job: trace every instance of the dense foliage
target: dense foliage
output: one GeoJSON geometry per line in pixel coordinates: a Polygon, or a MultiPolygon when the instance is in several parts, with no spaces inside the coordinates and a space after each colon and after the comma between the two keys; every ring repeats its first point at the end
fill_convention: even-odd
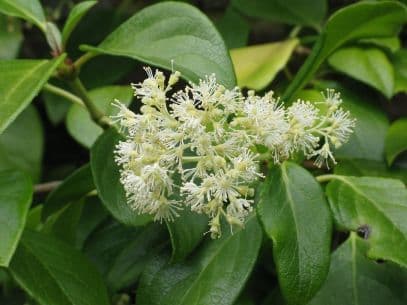
{"type": "Polygon", "coordinates": [[[404,27],[407,21],[407,7],[400,1],[338,1],[316,0],[146,1],[0,0],[0,304],[15,305],[282,305],[398,305],[407,304],[407,53],[404,27]],[[236,181],[233,190],[224,185],[220,193],[207,185],[227,174],[236,181]],[[143,185],[134,182],[147,171],[154,176],[143,185]],[[165,157],[166,171],[152,166],[165,157]],[[144,64],[153,67],[145,81],[144,64]],[[171,99],[161,95],[173,90],[171,99]],[[327,87],[341,93],[341,98],[327,87]]]}

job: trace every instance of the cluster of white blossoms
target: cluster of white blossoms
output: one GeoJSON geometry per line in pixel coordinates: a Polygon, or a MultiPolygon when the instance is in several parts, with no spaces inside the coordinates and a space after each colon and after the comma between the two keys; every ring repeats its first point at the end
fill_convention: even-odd
{"type": "Polygon", "coordinates": [[[260,168],[260,160],[268,160],[277,163],[289,158],[295,153],[302,152],[307,158],[316,157],[316,164],[320,166],[329,160],[335,162],[331,148],[338,147],[347,140],[355,124],[347,112],[340,108],[340,95],[329,89],[324,97],[327,110],[323,114],[310,102],[299,100],[286,108],[270,92],[260,97],[250,91],[246,97],[236,88],[229,90],[218,84],[214,74],[196,84],[191,84],[181,91],[169,94],[179,77],[179,72],[172,73],[167,82],[164,73],[146,68],[148,78],[141,83],[131,85],[142,104],[140,114],[135,114],[118,101],[114,103],[120,110],[113,118],[126,138],[117,145],[114,158],[121,168],[121,179],[130,205],[136,212],[153,214],[156,221],[173,220],[183,208],[189,208],[196,213],[203,213],[209,216],[209,231],[214,238],[221,235],[221,220],[225,219],[231,226],[242,226],[253,205],[254,185],[257,179],[263,177],[260,168]]]}

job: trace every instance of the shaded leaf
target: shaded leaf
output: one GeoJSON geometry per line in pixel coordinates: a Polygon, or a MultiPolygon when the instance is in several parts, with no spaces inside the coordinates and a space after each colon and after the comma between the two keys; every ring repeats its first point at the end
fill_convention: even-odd
{"type": "Polygon", "coordinates": [[[395,72],[395,87],[394,89],[395,93],[403,92],[407,92],[407,50],[405,49],[401,49],[393,55],[392,60],[395,72]]]}
{"type": "Polygon", "coordinates": [[[285,41],[252,46],[231,50],[231,55],[236,73],[238,85],[241,87],[246,87],[257,90],[260,90],[266,87],[275,77],[279,71],[285,67],[294,49],[298,43],[298,39],[291,39],[285,41]]]}
{"type": "Polygon", "coordinates": [[[407,149],[407,118],[401,118],[391,124],[390,128],[388,130],[386,137],[386,156],[388,164],[392,164],[398,155],[407,149]]]}
{"type": "Polygon", "coordinates": [[[146,8],[136,14],[120,26],[113,32],[97,47],[83,46],[82,49],[98,54],[106,54],[130,57],[145,63],[168,69],[174,69],[180,71],[185,78],[191,81],[196,82],[208,75],[215,73],[219,82],[228,87],[233,87],[236,83],[232,64],[228,52],[220,35],[209,19],[196,8],[185,3],[163,2],[146,8]]]}
{"type": "Polygon", "coordinates": [[[105,305],[109,305],[107,290],[102,280],[100,275],[86,258],[78,251],[66,244],[50,236],[36,232],[26,230],[23,235],[19,246],[14,256],[9,268],[12,275],[21,287],[41,305],[87,305],[92,304],[105,305]]]}
{"type": "Polygon", "coordinates": [[[99,227],[89,236],[84,245],[84,252],[98,268],[102,275],[106,276],[120,252],[132,241],[138,236],[140,231],[139,228],[129,227],[123,225],[114,220],[109,219],[99,227]]]}
{"type": "Polygon", "coordinates": [[[325,280],[329,267],[332,223],[329,209],[320,186],[309,172],[294,163],[285,162],[280,166],[272,168],[269,175],[260,190],[259,203],[257,207],[257,212],[267,236],[273,241],[273,258],[275,262],[280,286],[285,299],[291,304],[304,304],[313,297],[325,280]]]}
{"type": "Polygon", "coordinates": [[[106,280],[109,287],[114,291],[118,291],[133,285],[139,278],[147,264],[164,246],[168,244],[168,237],[165,233],[164,227],[158,224],[152,223],[141,230],[137,236],[130,240],[128,244],[124,246],[110,266],[106,276],[106,280]]]}
{"type": "Polygon", "coordinates": [[[225,42],[228,49],[237,48],[245,46],[249,37],[250,27],[248,23],[233,7],[229,6],[226,11],[223,17],[218,21],[216,25],[225,42]]]}
{"type": "Polygon", "coordinates": [[[42,213],[42,218],[43,220],[47,219],[50,215],[58,211],[63,208],[71,202],[77,201],[86,195],[86,194],[95,189],[90,164],[86,164],[74,172],[63,181],[61,185],[56,188],[47,196],[42,213]]]}
{"type": "MultiPolygon", "coordinates": [[[[72,105],[67,114],[66,123],[68,131],[72,137],[85,147],[90,148],[99,136],[103,133],[103,129],[94,122],[92,120],[87,110],[79,105],[72,105]]],[[[90,91],[88,96],[93,100],[96,107],[108,116],[114,115],[118,113],[119,109],[111,104],[116,98],[122,103],[127,106],[130,104],[133,96],[133,91],[130,86],[108,86],[106,87],[98,88],[90,91]]]]}
{"type": "Polygon", "coordinates": [[[80,21],[89,10],[96,4],[97,4],[97,1],[84,1],[75,5],[70,12],[68,18],[65,23],[62,33],[62,41],[63,45],[65,45],[70,35],[80,21]]]}
{"type": "Polygon", "coordinates": [[[347,47],[348,48],[343,48],[337,51],[329,57],[328,62],[332,66],[337,70],[365,83],[377,89],[381,92],[389,99],[393,94],[394,84],[394,74],[393,67],[390,62],[385,53],[379,49],[375,48],[369,48],[347,47]]]}
{"type": "Polygon", "coordinates": [[[0,134],[6,128],[31,101],[37,94],[42,87],[64,58],[64,56],[51,60],[0,60],[0,74],[3,80],[0,84],[0,134]]]}
{"type": "Polygon", "coordinates": [[[337,226],[342,230],[360,231],[365,237],[369,245],[369,249],[367,254],[370,258],[379,259],[391,260],[403,266],[407,266],[407,228],[406,224],[407,212],[407,191],[404,184],[400,181],[386,178],[368,177],[333,176],[334,180],[329,183],[327,187],[327,193],[331,209],[337,226]]]}
{"type": "Polygon", "coordinates": [[[242,13],[252,17],[256,17],[272,21],[282,22],[292,24],[305,25],[312,26],[316,28],[319,28],[327,9],[327,4],[325,0],[320,0],[309,2],[298,0],[233,0],[232,3],[235,8],[239,9],[242,13]]]}
{"type": "Polygon", "coordinates": [[[403,4],[393,1],[382,1],[380,2],[361,2],[350,5],[343,8],[334,13],[329,19],[324,30],[315,44],[311,53],[299,71],[294,79],[284,93],[284,100],[290,101],[297,91],[304,87],[312,77],[324,60],[336,50],[345,44],[361,39],[368,38],[378,38],[396,36],[407,19],[407,12],[403,4]]]}
{"type": "Polygon", "coordinates": [[[368,176],[379,177],[392,178],[401,180],[407,185],[407,168],[396,164],[389,168],[384,161],[380,161],[360,159],[341,159],[338,163],[334,168],[334,173],[338,175],[357,176],[368,176]]]}
{"type": "Polygon", "coordinates": [[[39,181],[42,161],[44,140],[43,129],[40,117],[36,109],[30,104],[0,136],[0,169],[16,169],[25,172],[31,176],[33,182],[39,181]]]}
{"type": "Polygon", "coordinates": [[[120,182],[120,169],[114,160],[114,150],[116,145],[121,138],[115,129],[110,129],[105,132],[95,143],[91,150],[91,165],[94,182],[100,198],[107,209],[116,219],[125,224],[135,226],[144,225],[153,218],[149,215],[141,215],[130,208],[123,187],[120,182]]]}
{"type": "Polygon", "coordinates": [[[8,266],[16,248],[25,225],[27,215],[31,202],[33,189],[30,179],[22,173],[14,171],[0,171],[0,227],[2,228],[0,231],[0,267],[8,266]]]}
{"type": "Polygon", "coordinates": [[[147,267],[142,277],[137,293],[137,300],[140,305],[174,305],[201,305],[214,304],[221,305],[232,304],[238,296],[241,289],[245,283],[255,263],[261,242],[261,230],[256,218],[253,214],[248,220],[244,229],[230,234],[226,228],[222,237],[216,240],[209,240],[197,250],[194,256],[185,262],[173,265],[166,265],[166,257],[155,258],[147,267]]]}
{"type": "Polygon", "coordinates": [[[395,265],[388,262],[379,264],[366,258],[365,255],[367,247],[364,241],[359,238],[353,233],[347,240],[333,253],[328,277],[324,285],[309,305],[360,305],[364,304],[375,305],[391,304],[394,305],[401,305],[407,303],[407,295],[404,288],[407,287],[407,272],[395,265]]]}
{"type": "Polygon", "coordinates": [[[171,241],[172,247],[172,256],[171,261],[176,262],[180,261],[184,259],[196,248],[203,238],[204,234],[207,230],[208,222],[208,218],[204,215],[198,214],[189,210],[189,207],[180,212],[180,216],[176,218],[173,222],[168,221],[166,222],[168,230],[170,234],[171,241]]]}

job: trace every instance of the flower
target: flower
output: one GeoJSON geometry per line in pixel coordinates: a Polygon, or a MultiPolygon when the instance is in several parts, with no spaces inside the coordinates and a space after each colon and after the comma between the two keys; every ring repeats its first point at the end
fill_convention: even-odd
{"type": "Polygon", "coordinates": [[[230,91],[217,83],[215,75],[211,75],[195,84],[190,84],[180,91],[171,94],[172,88],[179,79],[179,72],[173,72],[167,80],[163,73],[157,70],[153,72],[151,68],[146,68],[147,79],[132,86],[142,105],[137,115],[118,102],[113,103],[120,111],[112,118],[126,138],[117,144],[115,151],[115,160],[121,169],[120,178],[130,207],[139,213],[153,214],[156,221],[173,221],[182,209],[188,208],[197,213],[206,214],[209,218],[209,231],[213,238],[221,236],[221,219],[227,220],[231,227],[243,226],[246,218],[253,208],[254,184],[264,176],[260,169],[260,160],[267,158],[276,163],[281,162],[300,152],[309,157],[316,157],[315,164],[319,166],[335,161],[331,146],[338,147],[346,142],[355,124],[349,113],[340,108],[340,95],[328,89],[324,99],[328,109],[326,113],[321,113],[313,102],[300,100],[285,108],[271,91],[259,97],[251,90],[246,98],[237,87],[230,91]]]}

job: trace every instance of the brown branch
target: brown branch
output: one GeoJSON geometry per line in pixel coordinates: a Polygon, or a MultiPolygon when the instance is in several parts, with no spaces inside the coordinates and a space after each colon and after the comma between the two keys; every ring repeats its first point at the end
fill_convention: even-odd
{"type": "Polygon", "coordinates": [[[38,184],[37,183],[34,187],[34,193],[46,193],[50,192],[60,185],[63,182],[61,181],[52,181],[50,182],[49,182],[38,184]]]}

